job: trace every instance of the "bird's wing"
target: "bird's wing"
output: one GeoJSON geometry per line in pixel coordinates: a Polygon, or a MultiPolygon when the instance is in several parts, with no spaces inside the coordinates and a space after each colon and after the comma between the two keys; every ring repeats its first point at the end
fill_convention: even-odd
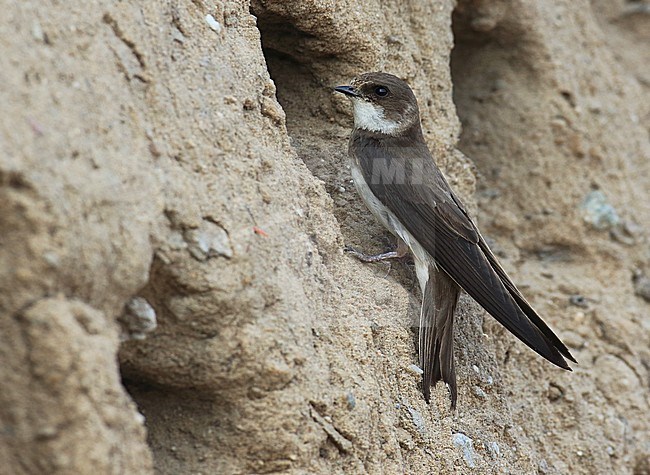
{"type": "Polygon", "coordinates": [[[424,146],[421,150],[408,149],[402,154],[398,148],[380,149],[367,148],[362,155],[357,157],[361,169],[372,192],[399,220],[402,224],[431,255],[439,266],[444,271],[489,313],[518,338],[536,352],[561,368],[570,369],[563,356],[575,361],[566,347],[528,304],[498,263],[473,223],[454,196],[449,186],[424,146]],[[372,175],[378,160],[387,160],[394,169],[405,169],[404,180],[378,180],[372,175]],[[415,160],[419,160],[417,171],[423,176],[408,176],[415,171],[413,164],[415,160]]]}

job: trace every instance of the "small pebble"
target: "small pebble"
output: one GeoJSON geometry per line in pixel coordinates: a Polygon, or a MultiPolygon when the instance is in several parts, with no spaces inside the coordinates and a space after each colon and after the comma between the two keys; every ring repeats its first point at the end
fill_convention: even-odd
{"type": "Polygon", "coordinates": [[[144,425],[146,419],[144,415],[141,413],[136,411],[134,416],[136,421],[139,425],[144,425]]]}
{"type": "Polygon", "coordinates": [[[146,334],[154,331],[157,327],[157,317],[154,309],[147,300],[141,297],[134,297],[126,304],[124,313],[118,318],[123,325],[125,333],[121,337],[123,341],[130,339],[141,340],[145,338],[146,334]]]}
{"type": "Polygon", "coordinates": [[[474,458],[475,456],[475,452],[473,446],[473,442],[471,438],[462,433],[455,433],[452,437],[453,444],[458,447],[462,449],[464,459],[467,464],[470,468],[474,468],[476,466],[474,458]]]}
{"type": "Polygon", "coordinates": [[[595,190],[586,195],[581,206],[584,221],[590,224],[597,230],[606,230],[611,229],[619,224],[620,219],[614,207],[608,201],[606,197],[601,191],[595,190]]]}
{"type": "Polygon", "coordinates": [[[205,15],[205,20],[209,27],[214,31],[218,33],[221,31],[222,27],[220,23],[210,14],[205,15]]]}
{"type": "Polygon", "coordinates": [[[58,267],[60,263],[60,259],[58,255],[54,252],[48,252],[50,251],[43,253],[43,259],[46,263],[52,267],[58,267]]]}
{"type": "Polygon", "coordinates": [[[423,374],[423,370],[418,366],[414,364],[412,364],[408,366],[407,369],[411,372],[418,375],[422,375],[423,374]]]}
{"type": "Polygon", "coordinates": [[[543,475],[548,474],[549,472],[549,468],[548,464],[545,459],[541,459],[538,464],[538,472],[543,475]]]}
{"type": "Polygon", "coordinates": [[[193,257],[200,261],[204,261],[212,257],[221,256],[228,258],[233,257],[233,252],[228,234],[222,227],[209,221],[204,220],[198,229],[192,229],[185,232],[184,238],[188,245],[188,250],[193,257]]]}
{"type": "Polygon", "coordinates": [[[576,323],[582,323],[585,319],[586,315],[584,312],[580,311],[579,311],[574,314],[573,319],[576,323]]]}
{"type": "Polygon", "coordinates": [[[556,385],[552,384],[549,386],[548,393],[548,399],[551,401],[556,401],[562,398],[564,394],[563,390],[558,386],[556,385]]]}
{"type": "Polygon", "coordinates": [[[486,392],[479,387],[478,386],[474,386],[473,388],[473,392],[475,396],[482,399],[486,399],[488,397],[487,396],[486,392]]]}
{"type": "Polygon", "coordinates": [[[56,427],[52,426],[44,426],[39,429],[36,434],[38,438],[43,439],[50,439],[55,437],[58,433],[58,431],[56,427]]]}
{"type": "Polygon", "coordinates": [[[499,456],[500,454],[500,448],[497,442],[492,442],[487,444],[488,451],[490,452],[491,456],[495,458],[499,456]]]}
{"type": "Polygon", "coordinates": [[[426,428],[424,420],[420,412],[410,406],[406,406],[409,413],[410,413],[412,421],[416,428],[420,434],[425,435],[426,433],[426,428]]]}
{"type": "Polygon", "coordinates": [[[34,21],[32,25],[32,36],[33,36],[35,40],[47,43],[47,36],[44,32],[39,22],[38,21],[34,21]]]}
{"type": "Polygon", "coordinates": [[[263,115],[269,118],[277,125],[282,124],[286,119],[286,115],[284,111],[278,103],[272,98],[264,96],[261,100],[261,111],[263,115]]]}
{"type": "Polygon", "coordinates": [[[356,406],[356,399],[353,393],[352,392],[348,392],[346,396],[346,401],[349,409],[351,410],[355,408],[356,406]]]}

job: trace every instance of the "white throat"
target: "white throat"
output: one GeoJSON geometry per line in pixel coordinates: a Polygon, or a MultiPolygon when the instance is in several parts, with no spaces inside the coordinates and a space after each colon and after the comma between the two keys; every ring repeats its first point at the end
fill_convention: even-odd
{"type": "Polygon", "coordinates": [[[389,135],[393,135],[399,132],[405,128],[404,124],[398,121],[393,121],[386,118],[382,107],[360,98],[353,98],[352,102],[354,107],[354,123],[356,128],[389,135]]]}

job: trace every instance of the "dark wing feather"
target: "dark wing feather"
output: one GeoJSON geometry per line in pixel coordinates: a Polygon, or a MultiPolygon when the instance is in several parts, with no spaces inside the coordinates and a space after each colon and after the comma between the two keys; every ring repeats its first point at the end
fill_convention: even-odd
{"type": "Polygon", "coordinates": [[[564,357],[575,363],[578,363],[564,344],[545,323],[517,288],[500,264],[481,236],[480,237],[479,245],[493,268],[499,276],[508,291],[519,307],[531,321],[536,326],[564,357]]]}
{"type": "MultiPolygon", "coordinates": [[[[536,312],[522,294],[500,264],[480,233],[476,226],[472,223],[478,235],[478,244],[492,268],[497,274],[504,285],[518,306],[532,322],[564,357],[577,364],[577,362],[568,349],[536,312]]],[[[465,216],[468,221],[472,222],[460,200],[450,191],[453,200],[456,206],[465,216]]]]}
{"type": "Polygon", "coordinates": [[[474,225],[453,195],[449,186],[430,155],[426,145],[403,147],[397,142],[387,148],[384,141],[367,141],[362,150],[357,150],[355,154],[369,187],[378,199],[395,214],[402,224],[431,255],[439,266],[444,271],[488,312],[526,345],[551,362],[564,369],[570,369],[562,355],[574,361],[567,349],[528,304],[498,264],[474,225]],[[377,180],[372,173],[379,160],[384,160],[395,170],[405,170],[401,184],[398,180],[377,180]]]}

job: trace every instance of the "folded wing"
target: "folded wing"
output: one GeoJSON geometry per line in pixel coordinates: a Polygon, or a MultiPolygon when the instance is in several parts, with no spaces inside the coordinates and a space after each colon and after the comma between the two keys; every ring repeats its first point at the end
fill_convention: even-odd
{"type": "Polygon", "coordinates": [[[430,156],[418,166],[419,177],[408,176],[413,170],[413,148],[401,154],[399,149],[384,150],[378,149],[360,157],[360,165],[372,192],[400,221],[403,225],[433,257],[439,267],[499,322],[524,343],[543,357],[559,367],[570,370],[565,358],[575,362],[567,348],[531,307],[502,268],[456,197],[430,156]],[[391,153],[390,164],[397,169],[407,170],[404,182],[383,182],[372,178],[373,161],[386,158],[387,153],[391,153]]]}

